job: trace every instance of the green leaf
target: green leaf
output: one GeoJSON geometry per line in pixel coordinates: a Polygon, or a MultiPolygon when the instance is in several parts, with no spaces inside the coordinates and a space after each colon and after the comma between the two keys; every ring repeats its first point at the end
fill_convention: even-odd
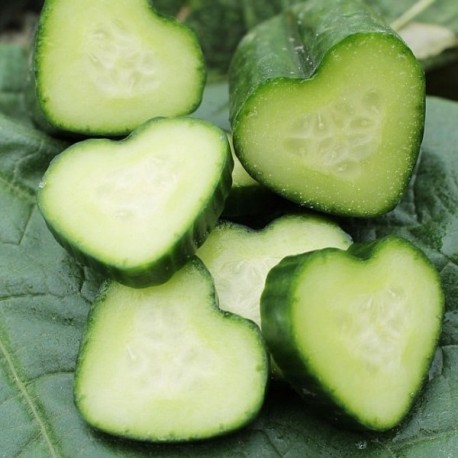
{"type": "Polygon", "coordinates": [[[449,0],[405,0],[401,2],[390,0],[377,0],[374,5],[391,25],[404,39],[417,57],[423,64],[426,69],[438,67],[451,61],[457,61],[458,37],[458,15],[455,3],[449,0]]]}
{"type": "MultiPolygon", "coordinates": [[[[101,281],[91,270],[80,266],[54,241],[35,206],[35,193],[42,175],[52,157],[64,148],[65,144],[11,118],[0,116],[0,328],[0,440],[3,456],[58,457],[92,456],[101,457],[194,457],[277,457],[281,456],[366,457],[443,457],[456,455],[458,448],[458,302],[458,131],[458,104],[431,98],[428,102],[426,133],[418,169],[403,202],[392,213],[376,220],[343,221],[356,240],[367,240],[390,232],[405,236],[423,248],[440,269],[447,297],[447,312],[441,344],[429,380],[410,417],[396,430],[386,434],[358,433],[336,428],[308,412],[307,408],[289,388],[279,383],[272,384],[260,416],[251,426],[231,436],[196,444],[166,445],[145,444],[119,440],[96,432],[87,427],[74,407],[72,389],[74,365],[88,310],[101,281]]],[[[227,126],[226,93],[224,82],[210,87],[198,115],[227,126]]]]}
{"type": "MultiPolygon", "coordinates": [[[[194,30],[201,41],[209,66],[223,72],[227,71],[234,50],[246,32],[261,22],[279,13],[284,9],[307,0],[188,0],[184,21],[194,30]]],[[[403,36],[427,69],[435,68],[449,62],[458,60],[458,11],[455,0],[367,0],[370,5],[377,9],[384,19],[403,36]]]]}
{"type": "Polygon", "coordinates": [[[24,86],[28,70],[27,55],[25,50],[22,46],[0,43],[0,113],[4,113],[15,119],[19,119],[26,123],[30,124],[30,120],[27,111],[24,94],[24,86]]]}
{"type": "Polygon", "coordinates": [[[405,25],[414,20],[423,23],[434,23],[450,29],[458,35],[458,14],[456,4],[453,0],[375,0],[372,3],[383,15],[391,24],[400,29],[405,25]]]}

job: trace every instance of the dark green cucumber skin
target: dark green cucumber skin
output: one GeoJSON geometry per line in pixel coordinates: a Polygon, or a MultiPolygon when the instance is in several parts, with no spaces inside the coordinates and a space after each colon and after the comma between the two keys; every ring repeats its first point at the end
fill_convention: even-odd
{"type": "MultiPolygon", "coordinates": [[[[215,227],[222,212],[232,184],[232,174],[233,162],[229,145],[227,143],[226,160],[219,182],[215,185],[214,193],[210,196],[202,210],[189,230],[182,233],[171,248],[158,259],[140,266],[135,269],[127,269],[111,264],[101,262],[85,251],[83,247],[73,243],[67,238],[44,216],[47,226],[59,244],[63,247],[77,260],[82,264],[90,267],[106,277],[109,277],[127,286],[139,288],[165,283],[170,277],[190,259],[206,239],[211,230],[215,227]]],[[[155,118],[136,130],[123,141],[137,135],[151,123],[160,122],[162,118],[155,118]]],[[[211,128],[219,129],[204,121],[199,120],[196,122],[208,124],[211,128]]],[[[225,134],[221,130],[221,137],[226,138],[225,134]]],[[[40,209],[40,199],[38,193],[38,205],[40,209]]],[[[194,122],[190,117],[189,122],[194,122]]]]}
{"type": "MultiPolygon", "coordinates": [[[[101,132],[95,131],[89,126],[78,129],[69,128],[61,124],[58,120],[52,119],[52,115],[47,113],[39,89],[39,70],[40,66],[39,62],[41,51],[41,45],[46,33],[45,27],[46,23],[46,17],[52,13],[53,4],[61,0],[45,0],[35,32],[33,43],[30,53],[30,67],[25,89],[25,98],[30,114],[31,119],[36,126],[51,135],[70,139],[76,141],[83,138],[90,137],[121,137],[129,134],[133,129],[126,128],[122,131],[117,130],[101,132]]],[[[203,52],[197,36],[189,27],[177,21],[174,17],[168,16],[160,5],[156,8],[152,0],[147,0],[150,5],[152,14],[160,16],[162,20],[181,28],[185,27],[193,38],[196,52],[200,56],[201,68],[201,85],[200,94],[193,106],[188,107],[185,113],[180,113],[183,115],[193,112],[200,105],[207,75],[203,52]]],[[[117,115],[113,112],[113,116],[117,115]]]]}
{"type": "MultiPolygon", "coordinates": [[[[335,248],[328,248],[284,258],[269,272],[261,299],[261,328],[267,344],[268,349],[284,378],[310,407],[316,413],[330,421],[350,429],[359,430],[371,430],[383,432],[394,427],[379,427],[375,425],[368,425],[356,418],[339,401],[334,399],[331,392],[320,381],[318,377],[303,358],[295,345],[291,312],[296,286],[303,270],[310,258],[340,255],[346,257],[351,256],[365,261],[377,255],[378,251],[382,250],[385,244],[398,243],[405,244],[416,250],[418,258],[431,266],[431,272],[436,275],[437,283],[441,282],[439,275],[430,261],[423,252],[416,248],[408,241],[396,236],[387,236],[382,239],[366,243],[356,243],[350,246],[346,252],[335,248]]],[[[426,380],[427,373],[423,379],[419,381],[417,388],[400,420],[405,418],[419,395],[426,380]]],[[[435,343],[429,355],[424,361],[427,367],[431,366],[440,336],[438,331],[435,343]]],[[[442,295],[441,300],[442,308],[437,312],[438,319],[443,320],[445,300],[442,295]]]]}
{"type": "Polygon", "coordinates": [[[361,0],[308,0],[261,24],[250,32],[241,42],[233,57],[229,71],[230,114],[233,124],[237,125],[237,118],[248,98],[264,84],[277,79],[309,79],[331,49],[349,37],[358,34],[379,33],[399,38],[369,6],[361,0]]]}
{"type": "MultiPolygon", "coordinates": [[[[90,308],[76,362],[73,393],[75,405],[81,410],[80,406],[79,379],[80,368],[86,355],[87,349],[92,339],[97,337],[92,335],[93,324],[98,318],[99,311],[103,306],[108,291],[113,281],[108,279],[104,281],[100,287],[96,297],[90,308]]],[[[260,348],[264,349],[264,357],[260,366],[264,368],[264,392],[260,399],[264,399],[268,389],[270,380],[270,360],[266,348],[265,340],[258,326],[251,321],[243,318],[241,316],[222,310],[217,306],[218,301],[216,291],[213,285],[212,292],[212,296],[208,299],[212,302],[213,306],[225,319],[233,321],[250,328],[257,338],[260,348]]],[[[262,400],[261,404],[257,406],[251,412],[246,412],[246,416],[240,423],[230,430],[224,431],[218,434],[212,434],[210,438],[202,437],[190,437],[176,438],[173,442],[177,443],[182,442],[197,441],[226,435],[236,431],[253,422],[262,406],[262,400]]],[[[213,284],[213,280],[210,273],[201,260],[196,256],[192,256],[187,261],[213,284]]],[[[140,437],[131,431],[126,434],[126,438],[143,441],[150,441],[152,437],[140,437]]],[[[100,425],[93,424],[91,426],[100,431],[110,434],[112,432],[100,425]]],[[[170,443],[170,440],[157,440],[156,443],[170,443]]]]}
{"type": "MultiPolygon", "coordinates": [[[[327,59],[334,47],[345,41],[349,42],[359,37],[380,34],[396,43],[403,43],[401,39],[368,4],[360,0],[308,0],[257,26],[241,41],[234,55],[229,69],[230,119],[233,130],[233,142],[235,152],[249,174],[255,179],[270,188],[269,179],[245,159],[239,129],[245,116],[250,116],[250,101],[257,94],[262,92],[265,87],[276,85],[287,87],[292,84],[299,84],[313,77],[318,67],[327,59]]],[[[418,157],[423,136],[426,104],[424,96],[419,102],[416,114],[420,128],[412,142],[410,167],[401,179],[400,193],[370,215],[372,217],[380,216],[395,208],[410,180],[418,157]]],[[[319,211],[343,216],[364,217],[368,215],[352,211],[348,213],[337,205],[323,205],[319,202],[310,200],[305,203],[296,199],[295,195],[283,195],[300,205],[306,205],[319,211]]],[[[425,76],[422,67],[417,63],[418,79],[425,88],[425,76]]],[[[413,62],[417,62],[409,48],[405,45],[401,51],[413,62]]],[[[280,189],[273,189],[274,192],[282,193],[280,189]]]]}

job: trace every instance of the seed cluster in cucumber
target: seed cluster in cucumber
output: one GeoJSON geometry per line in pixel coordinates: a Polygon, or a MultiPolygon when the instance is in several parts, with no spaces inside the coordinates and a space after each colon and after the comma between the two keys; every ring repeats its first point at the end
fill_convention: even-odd
{"type": "Polygon", "coordinates": [[[423,384],[438,341],[443,316],[444,300],[438,273],[425,255],[407,240],[392,236],[360,246],[329,215],[368,217],[384,214],[395,206],[406,187],[418,155],[424,120],[424,75],[409,48],[360,0],[308,0],[249,31],[234,56],[229,74],[232,132],[228,133],[206,120],[186,116],[200,104],[205,75],[201,48],[192,32],[178,21],[159,15],[148,0],[46,0],[37,31],[32,64],[31,104],[37,123],[60,134],[90,137],[69,146],[51,162],[37,193],[37,204],[54,238],[77,260],[107,277],[90,311],[77,360],[74,391],[76,405],[85,421],[96,429],[123,438],[156,442],[180,442],[207,439],[236,431],[255,420],[265,401],[268,378],[279,374],[313,406],[348,425],[384,432],[404,420],[423,384]],[[255,229],[234,221],[260,217],[271,221],[255,229]],[[326,213],[307,213],[296,204],[326,213]]]}

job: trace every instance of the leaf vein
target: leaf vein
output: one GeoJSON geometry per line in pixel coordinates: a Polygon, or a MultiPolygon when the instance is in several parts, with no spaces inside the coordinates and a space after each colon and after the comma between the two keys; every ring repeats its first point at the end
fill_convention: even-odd
{"type": "Polygon", "coordinates": [[[38,426],[40,432],[43,437],[48,449],[49,449],[51,456],[57,458],[59,455],[52,442],[50,434],[44,420],[41,415],[39,407],[37,406],[30,395],[15,366],[15,364],[6,346],[0,337],[0,353],[3,357],[6,363],[11,376],[14,383],[19,392],[20,395],[25,402],[35,421],[38,426]]]}
{"type": "Polygon", "coordinates": [[[392,447],[396,450],[400,451],[406,447],[410,447],[416,445],[429,442],[432,442],[437,440],[441,440],[456,436],[457,432],[458,432],[458,428],[453,428],[446,431],[437,432],[437,431],[430,435],[413,438],[402,442],[399,442],[399,446],[392,447]]]}
{"type": "Polygon", "coordinates": [[[32,219],[32,217],[34,213],[35,206],[31,206],[29,210],[29,213],[25,222],[21,237],[20,238],[18,242],[18,246],[21,245],[25,238],[27,231],[28,228],[32,219]]]}
{"type": "Polygon", "coordinates": [[[4,174],[0,174],[0,184],[6,185],[5,187],[24,200],[30,203],[35,204],[35,197],[34,193],[27,188],[18,184],[17,182],[14,182],[8,179],[4,174]]]}

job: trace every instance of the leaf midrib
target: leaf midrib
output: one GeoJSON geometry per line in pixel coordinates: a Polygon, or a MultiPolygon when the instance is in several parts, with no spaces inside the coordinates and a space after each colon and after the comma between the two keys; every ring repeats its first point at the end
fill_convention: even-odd
{"type": "Polygon", "coordinates": [[[17,389],[28,408],[34,420],[38,427],[42,437],[50,453],[50,456],[54,458],[58,458],[59,454],[56,448],[53,444],[50,431],[49,430],[37,404],[34,402],[33,398],[28,391],[26,385],[22,380],[16,367],[16,365],[7,346],[4,341],[3,332],[0,332],[0,353],[3,357],[12,380],[17,389]]]}

